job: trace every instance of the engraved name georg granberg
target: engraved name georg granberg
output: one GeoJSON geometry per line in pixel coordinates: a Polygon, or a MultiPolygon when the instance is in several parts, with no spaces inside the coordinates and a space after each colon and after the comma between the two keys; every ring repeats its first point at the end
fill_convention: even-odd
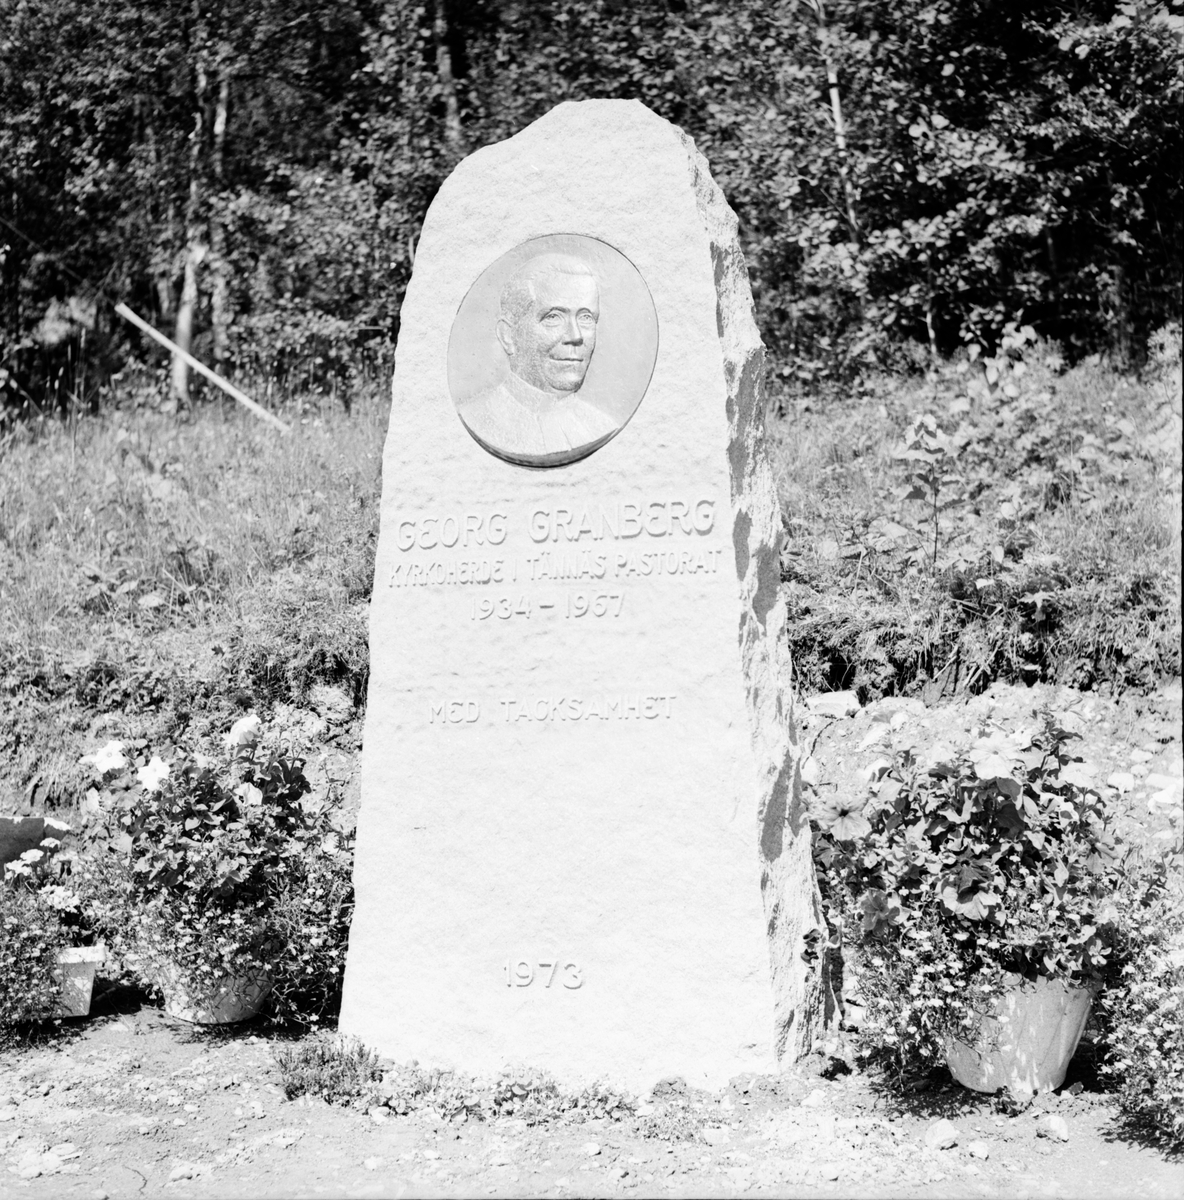
{"type": "MultiPolygon", "coordinates": [[[[656,538],[710,534],[715,524],[715,501],[707,498],[691,502],[678,498],[645,500],[641,498],[612,504],[584,504],[577,507],[535,506],[526,524],[532,543],[612,539],[627,540],[645,535],[656,538]]],[[[499,546],[506,541],[508,515],[500,510],[485,515],[477,513],[434,515],[400,519],[396,524],[396,547],[403,553],[417,548],[428,550],[499,546]]]]}

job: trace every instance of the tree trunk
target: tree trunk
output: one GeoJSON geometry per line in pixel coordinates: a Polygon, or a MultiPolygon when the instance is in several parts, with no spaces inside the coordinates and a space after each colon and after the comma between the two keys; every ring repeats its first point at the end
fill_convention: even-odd
{"type": "MultiPolygon", "coordinates": [[[[1110,334],[1111,354],[1121,368],[1129,369],[1132,361],[1131,313],[1124,259],[1124,251],[1121,241],[1121,227],[1117,219],[1109,228],[1112,250],[1112,266],[1107,299],[1108,317],[1111,325],[1110,334]]],[[[1108,191],[1113,199],[1115,191],[1111,172],[1108,167],[1106,173],[1108,191]]],[[[1111,211],[1116,211],[1112,204],[1111,211]]]]}
{"type": "Polygon", "coordinates": [[[156,291],[158,307],[162,322],[171,318],[173,314],[173,293],[172,272],[166,264],[155,267],[153,273],[153,280],[156,291]]]}
{"type": "Polygon", "coordinates": [[[1049,273],[1050,286],[1054,300],[1056,315],[1059,321],[1062,316],[1062,302],[1060,280],[1059,263],[1052,230],[1046,227],[1045,236],[1049,273]]]}
{"type": "Polygon", "coordinates": [[[850,180],[846,132],[836,69],[830,56],[827,44],[827,24],[822,0],[800,0],[816,15],[819,47],[827,77],[832,120],[838,157],[838,167],[844,194],[847,220],[851,241],[859,243],[859,232],[853,185],[850,180]]]}
{"type": "Polygon", "coordinates": [[[225,228],[222,216],[224,167],[224,149],[228,110],[230,78],[229,68],[222,66],[213,127],[213,169],[219,191],[212,206],[210,222],[211,260],[211,316],[213,336],[213,354],[216,365],[220,372],[229,353],[229,333],[230,313],[225,228]]]}
{"type": "MultiPolygon", "coordinates": [[[[188,354],[192,354],[193,319],[199,298],[198,269],[206,255],[207,249],[199,234],[190,237],[186,250],[183,285],[177,312],[174,341],[179,348],[188,354]]],[[[179,355],[174,355],[172,366],[172,384],[173,398],[180,407],[187,407],[190,403],[188,363],[179,355]]]]}
{"type": "Polygon", "coordinates": [[[859,231],[852,183],[850,179],[845,126],[842,111],[836,71],[829,57],[823,57],[827,74],[838,157],[839,171],[844,193],[847,218],[851,240],[858,244],[859,240],[859,231]]]}
{"type": "Polygon", "coordinates": [[[434,9],[433,32],[435,45],[437,74],[445,109],[445,141],[451,157],[457,160],[464,154],[463,141],[455,82],[453,74],[451,53],[448,44],[448,26],[446,0],[435,0],[434,9]]]}
{"type": "MultiPolygon", "coordinates": [[[[200,160],[204,130],[204,109],[207,81],[204,64],[199,60],[196,70],[194,127],[190,137],[190,184],[186,215],[186,245],[183,282],[173,341],[186,353],[192,353],[193,322],[199,295],[198,268],[208,252],[201,223],[201,201],[200,160]]],[[[172,365],[172,399],[181,408],[190,404],[189,366],[181,355],[174,355],[172,365]]]]}

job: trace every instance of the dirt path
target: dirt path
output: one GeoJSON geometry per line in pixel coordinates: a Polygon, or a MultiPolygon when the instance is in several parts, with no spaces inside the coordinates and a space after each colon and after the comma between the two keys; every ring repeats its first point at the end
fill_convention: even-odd
{"type": "Polygon", "coordinates": [[[147,1008],[120,1015],[100,1015],[52,1044],[0,1059],[0,1196],[98,1197],[481,1196],[719,1195],[972,1197],[995,1196],[1177,1198],[1184,1193],[1184,1165],[1117,1136],[1113,1111],[1103,1096],[1087,1091],[1041,1098],[1020,1117],[995,1113],[990,1100],[953,1086],[920,1096],[899,1112],[858,1073],[831,1081],[803,1074],[737,1082],[723,1095],[668,1094],[630,1120],[528,1126],[514,1117],[451,1125],[429,1111],[398,1117],[283,1099],[268,1037],[248,1032],[202,1034],[147,1008]],[[956,1126],[956,1144],[942,1150],[926,1146],[926,1133],[944,1118],[956,1126]],[[659,1123],[682,1137],[647,1136],[659,1123]],[[1049,1116],[1061,1117],[1066,1141],[1055,1135],[1049,1116]]]}

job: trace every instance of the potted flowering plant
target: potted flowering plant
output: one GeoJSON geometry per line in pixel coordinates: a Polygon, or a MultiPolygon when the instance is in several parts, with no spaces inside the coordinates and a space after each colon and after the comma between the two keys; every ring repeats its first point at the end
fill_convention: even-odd
{"type": "Polygon", "coordinates": [[[254,1017],[274,984],[273,963],[285,950],[282,904],[288,874],[301,874],[300,857],[319,854],[330,834],[328,801],[311,799],[301,760],[259,752],[257,719],[251,717],[232,730],[228,769],[202,758],[179,758],[170,766],[160,762],[139,788],[98,795],[105,818],[96,830],[97,851],[88,864],[91,898],[111,932],[112,944],[144,982],[163,993],[166,1011],[184,1020],[215,1025],[254,1017]]]}
{"type": "Polygon", "coordinates": [[[76,852],[62,845],[70,827],[47,818],[44,823],[45,835],[37,847],[29,848],[4,865],[3,887],[13,902],[5,907],[23,911],[29,924],[39,927],[53,947],[53,963],[50,973],[54,1001],[44,1015],[58,1017],[81,1017],[89,1014],[94,979],[98,966],[106,959],[106,948],[97,938],[88,914],[84,909],[72,875],[77,859],[76,852]]]}
{"type": "Polygon", "coordinates": [[[871,796],[819,805],[812,815],[816,864],[831,924],[854,944],[844,970],[857,974],[862,1006],[858,1039],[866,1050],[887,1050],[899,1067],[945,1058],[957,1080],[980,1091],[1044,1092],[1060,1086],[1100,983],[1115,971],[1113,956],[1119,915],[1113,899],[1124,870],[1111,816],[1087,769],[1070,755],[1071,735],[1046,711],[1035,731],[982,737],[967,753],[923,767],[909,751],[882,765],[870,784],[871,796]]]}

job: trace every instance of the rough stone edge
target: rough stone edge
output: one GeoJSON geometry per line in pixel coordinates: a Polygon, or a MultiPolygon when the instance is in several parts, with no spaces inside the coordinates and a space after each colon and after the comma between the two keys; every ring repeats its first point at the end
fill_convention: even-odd
{"type": "Polygon", "coordinates": [[[739,643],[760,784],[757,835],[774,996],[774,1048],[778,1059],[792,1063],[812,1052],[821,1034],[834,1019],[835,1003],[827,963],[827,930],[813,865],[808,817],[802,798],[800,771],[801,754],[794,725],[786,605],[780,586],[780,554],[783,535],[779,503],[764,440],[764,347],[756,325],[746,265],[738,234],[738,221],[689,135],[682,134],[696,205],[710,245],[717,297],[717,322],[726,382],[734,549],[741,596],[739,643]]]}

